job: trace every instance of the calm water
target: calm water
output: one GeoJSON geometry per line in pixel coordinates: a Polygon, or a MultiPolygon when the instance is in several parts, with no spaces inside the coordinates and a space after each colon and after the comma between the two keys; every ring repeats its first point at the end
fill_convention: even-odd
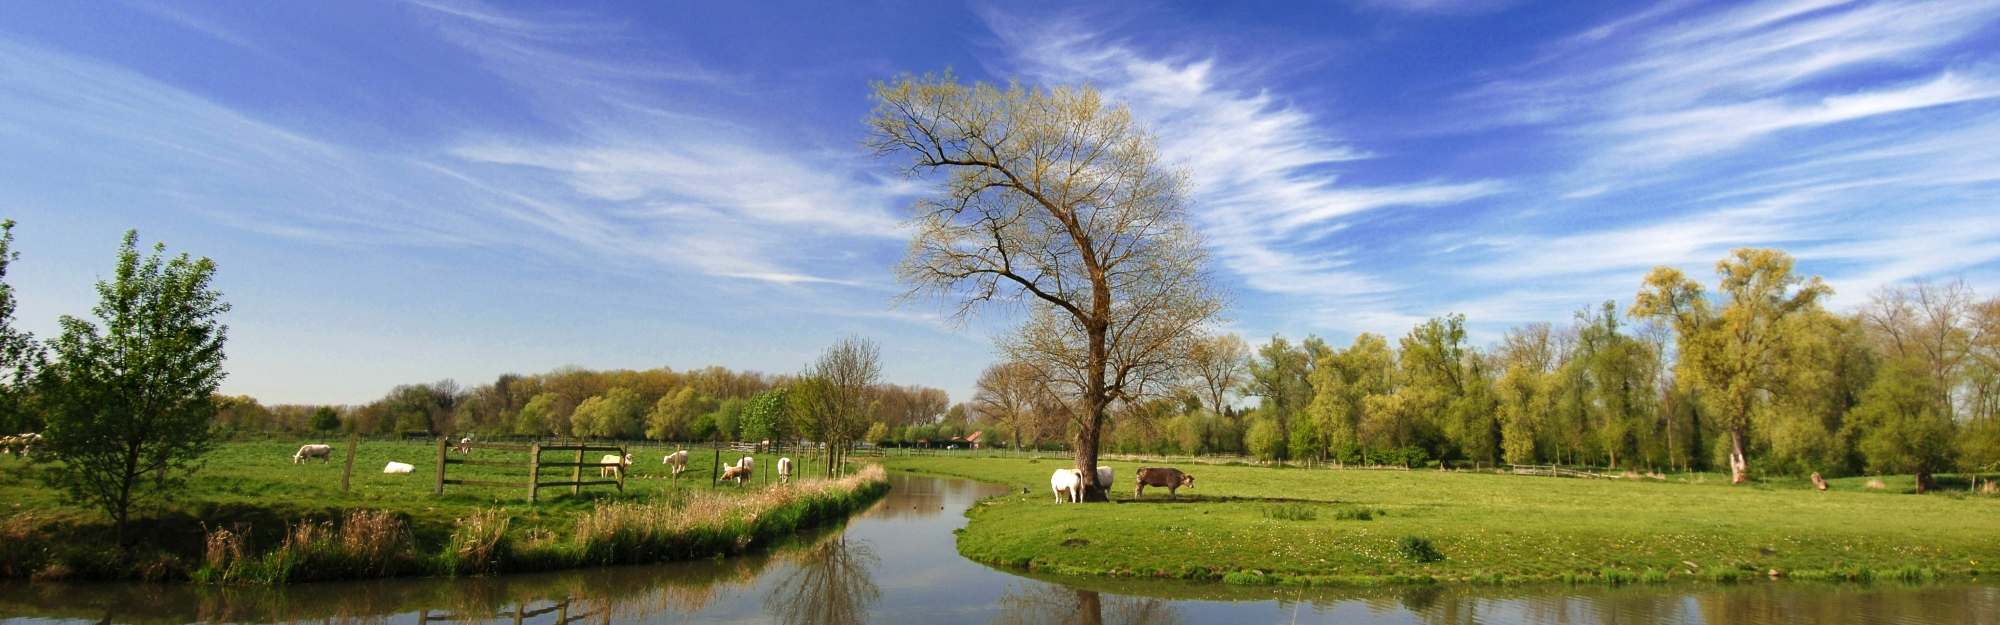
{"type": "Polygon", "coordinates": [[[1345,623],[1536,624],[1705,623],[1954,623],[2000,625],[2000,585],[1870,586],[1762,583],[1731,587],[1688,585],[1615,589],[1545,586],[1505,589],[1441,587],[1361,591],[1291,591],[1171,582],[1089,580],[1079,587],[987,568],[955,555],[952,531],[964,525],[960,512],[978,498],[1003,491],[975,482],[895,474],[890,496],[842,530],[811,537],[770,555],[721,561],[510,576],[472,580],[403,580],[242,589],[136,584],[0,585],[0,623],[95,623],[290,622],[412,624],[477,622],[543,625],[630,623],[965,623],[1018,624],[1345,623]]]}

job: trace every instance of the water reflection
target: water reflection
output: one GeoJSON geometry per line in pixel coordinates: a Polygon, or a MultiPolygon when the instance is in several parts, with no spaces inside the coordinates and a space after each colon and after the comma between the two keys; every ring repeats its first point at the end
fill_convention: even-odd
{"type": "Polygon", "coordinates": [[[798,558],[793,569],[783,575],[764,599],[764,607],[781,623],[788,625],[859,625],[867,622],[868,607],[881,598],[881,592],[870,576],[870,571],[879,561],[864,544],[850,542],[843,534],[823,541],[798,558]]]}
{"type": "Polygon", "coordinates": [[[1177,608],[1164,600],[1107,595],[1091,590],[1075,589],[1046,584],[1030,583],[1012,587],[997,602],[998,613],[991,621],[992,625],[1071,624],[1086,625],[1179,625],[1185,622],[1177,608]]]}
{"type": "Polygon", "coordinates": [[[877,507],[844,528],[830,529],[757,556],[656,566],[619,567],[460,580],[412,579],[270,588],[229,588],[142,584],[0,584],[0,623],[228,623],[295,622],[391,624],[494,623],[537,625],[584,623],[783,623],[787,625],[924,622],[1000,625],[1057,624],[1159,624],[1237,622],[1450,624],[1779,623],[1954,623],[2000,625],[2000,586],[1977,584],[1855,586],[1757,582],[1740,586],[1678,585],[1618,588],[1547,586],[1504,588],[1444,586],[1354,590],[1300,590],[1141,580],[1048,578],[982,567],[957,556],[952,531],[965,523],[960,512],[979,498],[1006,491],[976,482],[892,475],[892,491],[877,507]]]}

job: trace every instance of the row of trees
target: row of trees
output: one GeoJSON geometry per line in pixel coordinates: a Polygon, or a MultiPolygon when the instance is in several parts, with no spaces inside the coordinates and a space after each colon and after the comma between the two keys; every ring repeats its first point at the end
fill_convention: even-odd
{"type": "MultiPolygon", "coordinates": [[[[1822,306],[1830,290],[1818,279],[1796,275],[1791,257],[1778,250],[1743,249],[1718,263],[1714,293],[1673,267],[1654,270],[1627,309],[1610,302],[1578,311],[1569,324],[1533,323],[1514,328],[1486,349],[1469,344],[1462,315],[1430,319],[1396,340],[1364,332],[1343,348],[1312,336],[1297,344],[1277,335],[1253,351],[1232,334],[1205,339],[1174,392],[1119,406],[1105,432],[1109,449],[1161,453],[1244,452],[1266,459],[1346,463],[1422,464],[1433,459],[1476,466],[1555,463],[1646,469],[1694,470],[1727,468],[1739,482],[1754,470],[1787,474],[1912,473],[1926,489],[1936,471],[2000,469],[2000,298],[1983,299],[1963,282],[1883,286],[1853,312],[1838,314],[1822,306]],[[1255,398],[1255,409],[1238,411],[1231,397],[1255,398]]],[[[983,372],[971,405],[972,414],[1029,446],[1064,437],[1081,425],[1065,417],[1064,398],[1021,362],[1001,362],[983,372]]]]}

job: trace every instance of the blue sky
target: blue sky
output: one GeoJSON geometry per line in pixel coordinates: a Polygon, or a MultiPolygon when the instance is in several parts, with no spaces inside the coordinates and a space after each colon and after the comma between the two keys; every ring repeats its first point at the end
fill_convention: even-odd
{"type": "Polygon", "coordinates": [[[1887,281],[1963,278],[1990,296],[2000,288],[2000,0],[1532,2],[1500,0],[1368,0],[1312,3],[1052,4],[355,1],[311,3],[178,2],[0,3],[0,214],[17,221],[19,324],[48,337],[59,314],[86,314],[122,231],[216,260],[231,313],[227,391],[279,402],[364,402],[400,383],[452,378],[471,384],[571,363],[593,368],[711,365],[789,373],[842,335],[880,340],[890,380],[938,386],[965,400],[1005,316],[952,326],[932,306],[893,306],[901,210],[920,189],[861,150],[869,81],[948,68],[972,80],[1094,84],[1131,106],[1158,134],[1162,151],[1194,172],[1198,217],[1237,303],[1229,329],[1252,339],[1315,333],[1340,343],[1365,330],[1398,336],[1426,317],[1464,312],[1482,343],[1524,321],[1557,321],[1606,298],[1628,303],[1646,269],[1668,263],[1701,275],[1732,247],[1782,246],[1837,288],[1836,307],[1853,306],[1887,281]]]}

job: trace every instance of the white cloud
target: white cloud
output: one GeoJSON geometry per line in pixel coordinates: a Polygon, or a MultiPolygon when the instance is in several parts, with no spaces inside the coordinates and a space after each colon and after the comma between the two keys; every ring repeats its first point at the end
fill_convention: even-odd
{"type": "Polygon", "coordinates": [[[1129,104],[1160,138],[1160,150],[1171,161],[1187,165],[1195,174],[1197,213],[1224,268],[1240,276],[1249,287],[1263,291],[1320,297],[1378,293],[1395,288],[1393,282],[1355,270],[1339,249],[1330,249],[1319,239],[1346,226],[1340,221],[1383,209],[1445,206],[1499,193],[1506,187],[1498,181],[1431,181],[1385,186],[1341,185],[1336,168],[1372,155],[1332,136],[1321,121],[1263,91],[1248,92],[1223,86],[1216,60],[1173,60],[1152,58],[1113,42],[1101,41],[1074,26],[1041,24],[1031,31],[998,15],[987,19],[1031,73],[1053,82],[1090,82],[1112,98],[1129,104]]]}

